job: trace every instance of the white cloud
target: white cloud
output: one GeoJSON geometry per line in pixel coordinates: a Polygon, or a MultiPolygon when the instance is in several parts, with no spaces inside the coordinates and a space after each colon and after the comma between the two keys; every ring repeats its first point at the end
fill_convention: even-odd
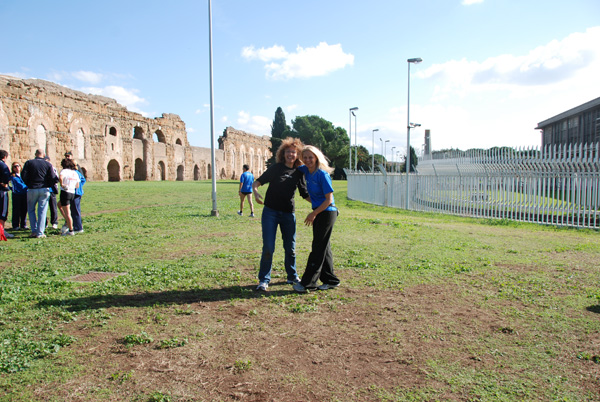
{"type": "Polygon", "coordinates": [[[271,130],[272,119],[262,116],[251,116],[250,113],[241,110],[238,114],[237,124],[236,128],[253,134],[260,135],[266,135],[270,136],[271,130]]]}
{"type": "Polygon", "coordinates": [[[275,80],[282,79],[303,78],[307,78],[326,75],[332,72],[343,68],[354,63],[354,56],[350,54],[346,54],[342,49],[341,44],[329,45],[325,42],[321,42],[318,46],[314,47],[305,48],[298,46],[295,53],[289,53],[281,46],[276,45],[270,48],[261,48],[257,50],[253,46],[245,47],[242,51],[242,56],[248,60],[259,60],[265,62],[266,77],[275,80]]]}
{"type": "Polygon", "coordinates": [[[76,72],[73,72],[72,75],[75,78],[80,81],[86,82],[93,85],[97,85],[99,83],[104,79],[104,75],[100,73],[97,73],[89,71],[80,71],[76,72]]]}
{"type": "Polygon", "coordinates": [[[6,73],[0,72],[0,75],[4,75],[12,77],[21,79],[25,79],[28,77],[27,74],[20,72],[10,72],[6,73]]]}
{"type": "Polygon", "coordinates": [[[460,3],[463,5],[469,6],[470,5],[483,3],[485,1],[483,0],[464,0],[460,3]]]}
{"type": "Polygon", "coordinates": [[[436,64],[423,71],[416,74],[417,77],[435,80],[438,84],[434,98],[441,99],[452,94],[462,96],[471,91],[507,90],[517,92],[523,90],[531,91],[538,89],[546,90],[551,86],[555,86],[577,77],[587,76],[594,81],[589,83],[598,82],[598,74],[600,63],[600,27],[588,28],[585,33],[574,33],[560,41],[554,40],[547,44],[531,50],[528,54],[519,56],[513,55],[501,55],[489,58],[481,62],[463,60],[454,60],[441,64],[436,64]]]}
{"type": "Polygon", "coordinates": [[[140,91],[133,89],[128,89],[118,86],[108,86],[106,87],[92,87],[82,88],[82,91],[88,92],[92,94],[100,95],[112,98],[122,105],[126,106],[130,110],[141,114],[147,116],[148,114],[142,111],[137,106],[147,104],[147,101],[136,94],[140,91]]]}
{"type": "Polygon", "coordinates": [[[294,104],[295,105],[289,105],[285,107],[286,112],[290,113],[291,112],[298,108],[298,105],[294,104]]]}

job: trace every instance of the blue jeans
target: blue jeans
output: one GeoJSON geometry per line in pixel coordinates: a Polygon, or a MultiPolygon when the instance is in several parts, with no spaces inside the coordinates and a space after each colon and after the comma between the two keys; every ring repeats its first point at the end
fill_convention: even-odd
{"type": "Polygon", "coordinates": [[[278,211],[265,206],[263,209],[261,219],[262,227],[263,247],[258,278],[260,282],[264,282],[269,283],[271,278],[272,263],[277,230],[278,224],[281,231],[285,256],[284,263],[288,281],[297,278],[295,246],[296,234],[296,218],[294,213],[278,211]]]}
{"type": "Polygon", "coordinates": [[[42,188],[38,189],[27,189],[27,200],[28,214],[30,222],[32,234],[36,235],[40,235],[44,234],[46,222],[46,216],[48,208],[48,203],[50,196],[49,188],[42,188]],[[37,217],[36,215],[36,203],[37,205],[37,217]]]}

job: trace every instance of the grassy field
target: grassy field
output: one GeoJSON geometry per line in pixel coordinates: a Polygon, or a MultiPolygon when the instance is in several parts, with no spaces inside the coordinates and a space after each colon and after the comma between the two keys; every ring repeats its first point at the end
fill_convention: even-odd
{"type": "MultiPolygon", "coordinates": [[[[238,216],[237,181],[218,182],[218,218],[211,216],[211,182],[139,182],[86,184],[82,205],[85,234],[62,238],[56,230],[47,230],[47,239],[30,239],[25,232],[0,245],[0,401],[524,401],[600,401],[600,238],[598,232],[406,212],[346,200],[346,182],[333,182],[340,211],[332,241],[336,270],[343,283],[339,289],[299,295],[286,285],[281,240],[277,240],[272,284],[268,293],[253,292],[261,253],[260,205],[255,218],[238,216]],[[80,281],[77,276],[92,272],[115,273],[105,280],[80,281]]],[[[302,273],[310,249],[311,229],[301,225],[311,206],[300,199],[297,204],[298,231],[297,240],[298,270],[302,273]]]]}

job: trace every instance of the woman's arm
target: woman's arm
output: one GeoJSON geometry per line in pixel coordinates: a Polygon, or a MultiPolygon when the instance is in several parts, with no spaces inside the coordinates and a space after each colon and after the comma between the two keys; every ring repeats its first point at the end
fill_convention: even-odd
{"type": "Polygon", "coordinates": [[[332,204],[333,200],[333,193],[331,192],[326,194],[325,195],[325,201],[315,209],[306,217],[305,221],[304,221],[307,226],[311,226],[313,224],[314,220],[319,213],[324,211],[325,210],[332,204]]]}
{"type": "Polygon", "coordinates": [[[256,201],[257,203],[262,205],[263,203],[263,198],[261,194],[259,193],[257,189],[262,185],[258,180],[255,180],[252,186],[253,193],[256,201]]]}

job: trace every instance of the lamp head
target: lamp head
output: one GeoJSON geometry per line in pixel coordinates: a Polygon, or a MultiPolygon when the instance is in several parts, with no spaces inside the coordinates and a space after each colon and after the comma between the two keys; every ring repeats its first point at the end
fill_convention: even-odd
{"type": "Polygon", "coordinates": [[[422,59],[420,58],[410,58],[412,59],[407,59],[407,62],[410,63],[416,64],[422,62],[422,59]]]}
{"type": "Polygon", "coordinates": [[[356,107],[353,107],[348,110],[352,111],[357,110],[360,108],[356,107]]]}
{"type": "Polygon", "coordinates": [[[379,131],[379,129],[374,129],[373,132],[379,131]]]}

